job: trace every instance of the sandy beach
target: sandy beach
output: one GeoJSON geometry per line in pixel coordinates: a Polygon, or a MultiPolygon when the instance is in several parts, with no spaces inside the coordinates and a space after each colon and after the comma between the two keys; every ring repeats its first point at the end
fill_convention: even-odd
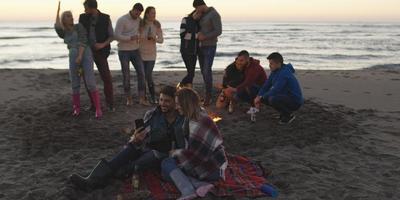
{"type": "MultiPolygon", "coordinates": [[[[279,125],[274,116],[276,112],[270,108],[264,106],[258,115],[256,123],[251,123],[249,115],[245,113],[249,107],[245,104],[240,104],[232,115],[224,111],[218,112],[224,119],[217,124],[224,136],[224,142],[228,152],[244,155],[259,161],[273,172],[269,179],[279,190],[279,199],[400,199],[400,71],[380,69],[373,70],[341,71],[298,71],[297,76],[301,84],[306,101],[304,105],[296,114],[297,118],[294,122],[286,126],[279,125]]],[[[120,129],[133,127],[133,120],[142,116],[150,107],[139,106],[136,102],[132,107],[126,107],[124,103],[121,71],[112,71],[117,111],[111,113],[105,110],[102,120],[94,120],[94,113],[83,110],[78,118],[71,116],[70,84],[67,70],[39,69],[0,69],[0,178],[0,199],[11,200],[19,199],[32,200],[102,199],[107,200],[116,198],[121,182],[115,181],[104,189],[86,193],[76,190],[67,183],[68,176],[75,172],[88,172],[102,158],[110,159],[122,147],[129,137],[120,129]]],[[[155,72],[154,78],[158,89],[163,85],[175,85],[185,75],[184,71],[171,71],[167,72],[155,72]]],[[[203,90],[201,74],[197,72],[194,87],[201,95],[203,90]]],[[[82,106],[86,107],[90,104],[87,95],[82,87],[82,106]]],[[[214,72],[214,83],[221,83],[223,71],[214,72]]],[[[132,93],[136,94],[136,78],[132,82],[132,93]]],[[[102,82],[98,79],[98,87],[102,89],[102,82]]],[[[102,102],[104,107],[104,96],[101,90],[102,102]]],[[[209,110],[216,110],[212,105],[209,110]]]]}

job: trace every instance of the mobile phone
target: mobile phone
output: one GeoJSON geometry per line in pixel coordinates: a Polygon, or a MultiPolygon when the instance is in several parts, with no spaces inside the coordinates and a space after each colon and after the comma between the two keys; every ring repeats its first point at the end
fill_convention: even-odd
{"type": "Polygon", "coordinates": [[[135,129],[139,129],[144,128],[144,120],[142,119],[136,119],[135,122],[135,129]]]}

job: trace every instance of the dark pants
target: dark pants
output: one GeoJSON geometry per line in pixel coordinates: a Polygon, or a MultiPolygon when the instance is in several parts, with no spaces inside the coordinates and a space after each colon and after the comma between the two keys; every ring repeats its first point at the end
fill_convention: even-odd
{"type": "Polygon", "coordinates": [[[150,88],[154,88],[154,83],[152,75],[155,64],[155,61],[143,61],[144,69],[145,79],[147,83],[147,85],[150,91],[150,88]]]}
{"type": "Polygon", "coordinates": [[[260,88],[259,86],[253,86],[246,88],[242,91],[241,91],[236,94],[236,98],[240,100],[248,103],[252,105],[254,104],[254,100],[256,97],[260,88]]]}
{"type": "Polygon", "coordinates": [[[107,59],[109,55],[108,53],[100,51],[93,51],[93,58],[98,70],[104,85],[104,91],[106,102],[108,106],[112,106],[114,105],[113,96],[113,89],[112,78],[107,59]]]}
{"type": "Polygon", "coordinates": [[[123,77],[123,83],[124,91],[126,96],[131,96],[130,85],[130,70],[129,63],[131,62],[133,65],[136,71],[137,79],[138,96],[143,97],[145,93],[145,80],[143,62],[140,55],[139,50],[131,50],[129,51],[118,51],[119,59],[120,60],[123,77]]]}
{"type": "Polygon", "coordinates": [[[146,169],[155,168],[159,168],[161,162],[167,155],[154,150],[144,150],[138,149],[135,145],[131,144],[127,144],[126,147],[115,156],[112,159],[109,163],[110,168],[114,171],[116,171],[122,167],[128,164],[132,164],[132,161],[135,166],[135,171],[142,171],[146,169]]]}
{"type": "Polygon", "coordinates": [[[298,110],[301,106],[301,104],[296,103],[293,99],[292,97],[283,95],[279,95],[275,96],[269,97],[269,99],[263,99],[262,101],[264,104],[269,105],[275,109],[280,113],[283,118],[286,118],[290,116],[294,111],[298,110]]]}
{"type": "Polygon", "coordinates": [[[182,58],[184,62],[185,66],[187,70],[187,75],[182,79],[181,83],[184,84],[192,84],[195,74],[195,68],[197,60],[197,55],[193,55],[181,53],[182,58]]]}
{"type": "Polygon", "coordinates": [[[206,93],[211,95],[212,91],[213,80],[212,73],[212,67],[216,51],[217,46],[205,46],[199,48],[198,57],[201,71],[205,85],[206,93]]]}

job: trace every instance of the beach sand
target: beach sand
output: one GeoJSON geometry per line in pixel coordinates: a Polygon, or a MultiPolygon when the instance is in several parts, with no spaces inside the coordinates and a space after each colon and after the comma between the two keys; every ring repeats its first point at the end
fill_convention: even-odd
{"type": "MultiPolygon", "coordinates": [[[[279,125],[274,117],[276,112],[270,108],[264,106],[257,116],[257,122],[251,124],[250,116],[245,113],[249,107],[245,104],[239,105],[233,115],[224,111],[218,112],[224,119],[217,124],[224,136],[224,143],[228,152],[244,155],[262,162],[272,173],[268,180],[276,186],[280,193],[279,199],[400,199],[400,71],[386,70],[375,70],[343,71],[298,71],[297,75],[301,83],[306,101],[304,105],[296,114],[296,120],[288,126],[279,125]]],[[[47,69],[39,70],[31,70],[1,69],[0,74],[0,199],[48,200],[63,199],[115,199],[122,182],[114,181],[106,188],[88,193],[76,190],[67,183],[68,176],[73,172],[88,173],[101,157],[109,159],[122,148],[128,137],[121,129],[133,127],[133,120],[142,116],[150,107],[139,106],[136,102],[132,107],[126,107],[124,103],[121,71],[113,71],[116,111],[112,113],[105,110],[102,120],[94,120],[94,113],[83,110],[78,118],[71,116],[70,85],[68,79],[68,71],[47,69]]],[[[184,76],[185,72],[173,72],[155,72],[154,77],[158,89],[163,85],[175,85],[184,76]]],[[[194,87],[202,95],[203,87],[201,75],[197,72],[194,87]]],[[[90,104],[87,95],[82,87],[82,107],[86,107],[90,104]]],[[[214,72],[214,83],[221,82],[222,72],[214,72]]],[[[136,95],[136,84],[134,78],[132,90],[136,95]]],[[[215,111],[212,105],[209,109],[215,111]]]]}

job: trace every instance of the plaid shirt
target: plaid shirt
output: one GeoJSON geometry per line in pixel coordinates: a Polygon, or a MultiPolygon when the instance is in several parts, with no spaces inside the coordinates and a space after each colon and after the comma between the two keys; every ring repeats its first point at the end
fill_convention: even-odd
{"type": "Polygon", "coordinates": [[[224,178],[224,172],[227,165],[227,160],[224,149],[222,136],[219,131],[216,125],[204,110],[200,115],[200,119],[198,121],[188,120],[184,123],[184,130],[188,130],[188,142],[185,149],[176,150],[174,154],[179,163],[179,166],[185,170],[190,175],[200,179],[204,179],[219,169],[221,177],[224,178]]]}

